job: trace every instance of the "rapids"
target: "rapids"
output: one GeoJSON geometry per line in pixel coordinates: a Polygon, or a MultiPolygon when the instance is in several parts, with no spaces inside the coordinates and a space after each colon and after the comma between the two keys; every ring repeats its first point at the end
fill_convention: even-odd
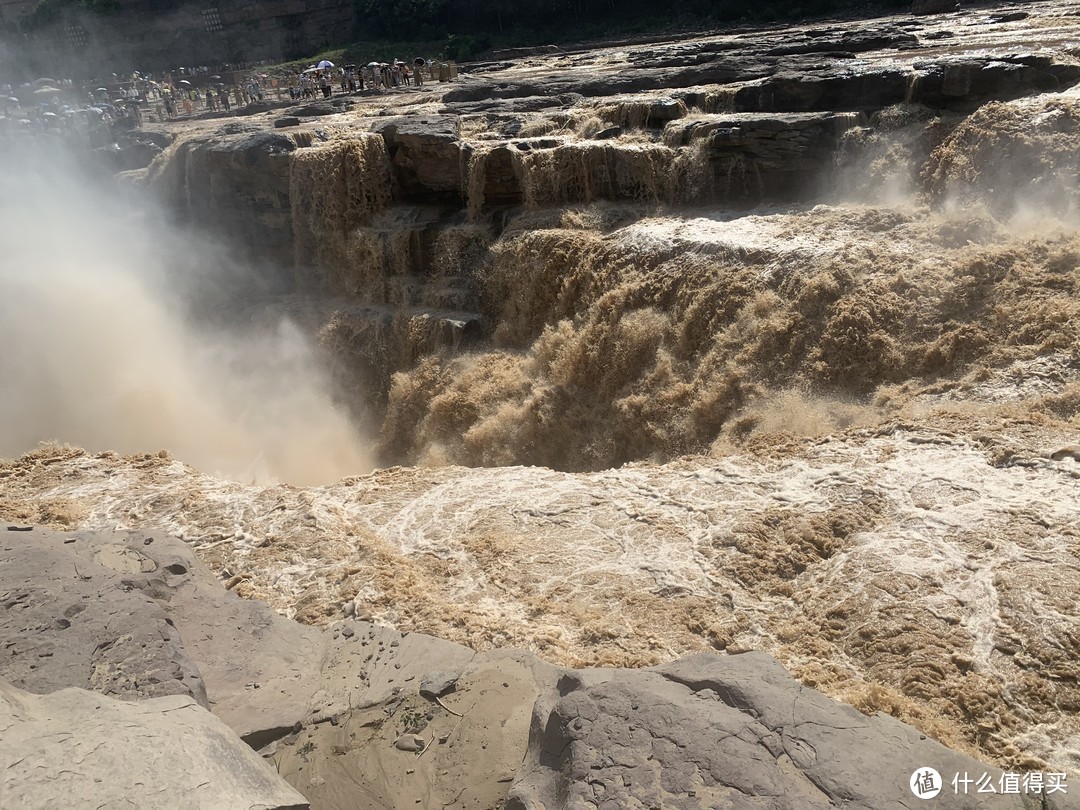
{"type": "MultiPolygon", "coordinates": [[[[983,10],[924,24],[925,43],[843,56],[840,68],[794,62],[800,74],[769,74],[774,54],[752,51],[747,77],[698,85],[664,61],[782,45],[790,31],[719,35],[640,51],[621,47],[479,67],[460,87],[357,100],[286,133],[258,124],[189,123],[149,168],[124,176],[127,185],[157,196],[183,225],[227,235],[258,271],[288,284],[227,301],[231,322],[298,328],[323,348],[293,363],[330,372],[309,385],[332,392],[289,411],[287,457],[266,476],[206,468],[204,447],[156,445],[153,431],[131,442],[56,425],[34,439],[57,439],[0,465],[0,519],[69,528],[157,527],[183,536],[232,588],[307,623],[330,625],[350,601],[359,615],[483,648],[520,645],[562,664],[645,666],[698,650],[768,650],[806,682],[867,712],[888,711],[948,744],[1017,770],[1055,767],[1080,774],[1080,625],[1073,598],[1080,584],[1080,232],[1075,212],[1080,149],[1076,94],[1055,77],[1080,77],[1069,39],[1080,27],[1059,3],[1001,23],[983,10]],[[630,67],[651,57],[660,65],[628,94],[630,67]],[[336,427],[347,411],[375,462],[336,427]],[[297,447],[311,449],[302,476],[289,463],[297,447]],[[356,459],[343,479],[340,459],[318,476],[320,458],[356,459]]],[[[858,27],[848,22],[818,35],[843,37],[858,27]]]]}

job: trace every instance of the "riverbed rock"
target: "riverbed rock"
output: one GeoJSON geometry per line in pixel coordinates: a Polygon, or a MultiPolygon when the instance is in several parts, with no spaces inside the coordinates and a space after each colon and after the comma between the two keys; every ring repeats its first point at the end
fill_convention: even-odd
{"type": "Polygon", "coordinates": [[[460,676],[459,672],[437,671],[425,674],[421,682],[419,692],[421,696],[436,698],[441,696],[453,689],[460,676]]]}
{"type": "Polygon", "coordinates": [[[310,804],[272,770],[222,722],[188,696],[176,695],[133,702],[121,701],[81,689],[67,688],[41,697],[0,682],[0,805],[23,810],[51,810],[58,807],[110,807],[133,806],[150,810],[220,810],[224,808],[261,808],[265,810],[301,810],[310,804]]]}
{"type": "Polygon", "coordinates": [[[210,708],[251,745],[258,747],[290,732],[307,717],[321,669],[325,641],[321,631],[282,618],[263,603],[242,599],[227,591],[182,541],[161,532],[80,532],[67,534],[35,529],[0,547],[0,613],[0,646],[10,652],[0,656],[0,675],[22,688],[40,694],[66,687],[80,687],[131,699],[184,693],[210,708]]]}
{"type": "Polygon", "coordinates": [[[66,535],[38,529],[7,536],[0,552],[0,676],[21,689],[41,694],[73,686],[127,699],[184,695],[207,707],[208,699],[204,681],[169,613],[152,596],[132,584],[135,579],[159,581],[164,589],[174,557],[161,557],[162,566],[145,554],[142,542],[112,535],[66,535]]]}
{"type": "Polygon", "coordinates": [[[462,182],[461,159],[462,144],[459,138],[457,116],[402,116],[387,118],[373,123],[373,130],[383,135],[403,198],[408,201],[440,204],[449,201],[459,202],[462,182]]]}
{"type": "MultiPolygon", "coordinates": [[[[931,766],[949,781],[954,773],[987,774],[996,785],[1001,771],[950,750],[886,715],[866,716],[798,683],[770,656],[759,652],[739,655],[699,655],[647,670],[585,670],[565,673],[557,690],[536,701],[528,754],[506,805],[509,810],[570,808],[593,804],[601,807],[760,808],[803,810],[841,806],[869,810],[910,805],[915,799],[909,783],[916,772],[931,766]]],[[[1023,808],[1021,795],[956,795],[948,785],[935,800],[935,808],[1023,808]]]]}

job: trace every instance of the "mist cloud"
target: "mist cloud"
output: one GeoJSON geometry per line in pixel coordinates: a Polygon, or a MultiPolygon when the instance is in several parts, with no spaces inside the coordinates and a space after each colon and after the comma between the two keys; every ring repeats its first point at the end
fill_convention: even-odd
{"type": "MultiPolygon", "coordinates": [[[[206,472],[247,481],[277,479],[299,484],[319,483],[372,469],[364,442],[343,411],[332,403],[316,349],[298,329],[284,321],[256,330],[238,309],[229,329],[194,318],[198,296],[214,288],[214,275],[236,280],[237,268],[198,235],[167,226],[148,201],[121,195],[68,164],[55,144],[27,150],[6,150],[0,162],[0,373],[0,456],[16,456],[49,439],[74,444],[93,451],[150,452],[163,449],[206,472]]],[[[216,301],[219,313],[230,302],[216,301]]]]}

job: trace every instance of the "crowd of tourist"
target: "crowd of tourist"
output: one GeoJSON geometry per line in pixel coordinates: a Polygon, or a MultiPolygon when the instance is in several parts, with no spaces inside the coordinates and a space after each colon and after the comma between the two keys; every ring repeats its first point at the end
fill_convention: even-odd
{"type": "Polygon", "coordinates": [[[215,112],[224,112],[268,101],[328,98],[337,93],[385,92],[449,78],[447,65],[416,57],[410,64],[399,60],[338,67],[325,60],[301,72],[273,77],[264,72],[232,70],[227,66],[214,74],[209,67],[182,67],[160,74],[134,72],[128,76],[113,75],[104,81],[81,85],[70,79],[43,78],[18,86],[0,85],[0,135],[12,132],[47,132],[87,141],[92,147],[108,144],[117,128],[128,129],[141,125],[147,118],[160,121],[215,112]]]}
{"type": "Polygon", "coordinates": [[[125,93],[113,95],[104,88],[84,92],[70,80],[40,79],[34,82],[15,88],[8,84],[0,85],[0,136],[25,134],[36,135],[45,134],[58,136],[70,141],[94,147],[107,145],[113,141],[116,129],[131,129],[141,124],[143,116],[140,99],[125,93]]]}
{"type": "Polygon", "coordinates": [[[290,97],[294,99],[318,98],[320,94],[324,98],[329,98],[337,86],[342,93],[354,93],[370,89],[391,90],[395,88],[423,85],[426,73],[429,80],[436,78],[437,67],[435,62],[418,57],[411,65],[397,59],[390,63],[371,62],[365,66],[349,65],[339,68],[328,62],[313,66],[287,81],[290,97]]]}

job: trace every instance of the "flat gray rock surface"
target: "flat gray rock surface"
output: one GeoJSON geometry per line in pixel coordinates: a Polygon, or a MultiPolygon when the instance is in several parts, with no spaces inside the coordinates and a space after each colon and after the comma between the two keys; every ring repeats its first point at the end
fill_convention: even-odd
{"type": "Polygon", "coordinates": [[[79,687],[124,698],[188,695],[207,706],[207,696],[201,677],[167,611],[138,584],[153,582],[160,593],[185,576],[171,573],[169,566],[177,564],[177,554],[162,555],[141,537],[86,533],[71,535],[36,529],[32,531],[0,531],[0,676],[22,689],[41,694],[65,687],[79,687]]]}
{"type": "Polygon", "coordinates": [[[38,529],[0,534],[0,651],[0,676],[29,691],[43,693],[74,686],[130,699],[183,693],[206,705],[255,747],[289,732],[306,718],[312,696],[318,690],[326,645],[322,632],[281,617],[263,603],[241,599],[225,589],[181,540],[159,532],[79,532],[68,534],[38,529]]]}
{"type": "Polygon", "coordinates": [[[0,806],[19,810],[135,807],[141,810],[302,810],[308,803],[220,721],[186,695],[135,701],[121,701],[78,689],[66,689],[44,696],[29,694],[0,681],[0,806]]]}
{"type": "Polygon", "coordinates": [[[797,810],[834,807],[871,810],[921,806],[908,784],[915,772],[933,767],[944,779],[945,785],[929,807],[959,808],[1077,807],[1076,802],[1061,794],[1025,797],[1029,803],[1043,797],[1045,804],[1026,805],[1023,796],[954,792],[950,783],[954,774],[965,774],[974,780],[985,774],[998,786],[1002,771],[946,748],[885,714],[869,717],[796,682],[776,660],[762,652],[731,656],[698,655],[648,670],[586,670],[566,672],[556,691],[536,702],[527,758],[510,793],[509,810],[597,807],[606,810],[635,807],[797,810]]]}

